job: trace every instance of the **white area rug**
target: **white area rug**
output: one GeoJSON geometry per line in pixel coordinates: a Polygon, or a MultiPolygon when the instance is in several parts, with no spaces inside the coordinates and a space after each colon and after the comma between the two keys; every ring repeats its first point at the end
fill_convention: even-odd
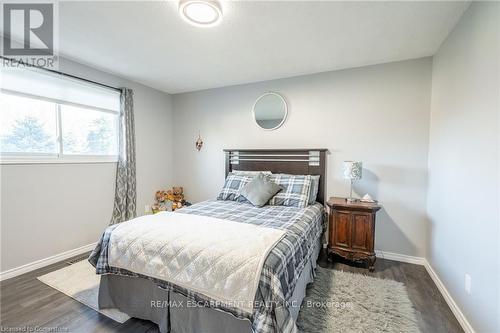
{"type": "Polygon", "coordinates": [[[98,309],[98,293],[100,280],[100,276],[95,273],[95,268],[86,260],[84,260],[68,266],[39,277],[38,280],[80,302],[87,306],[116,321],[122,324],[131,317],[116,309],[98,309]]]}
{"type": "Polygon", "coordinates": [[[416,333],[420,332],[415,311],[407,293],[406,287],[402,283],[392,280],[375,278],[363,275],[317,267],[315,281],[308,287],[297,322],[299,332],[310,333],[358,333],[362,332],[379,333],[416,333]]]}

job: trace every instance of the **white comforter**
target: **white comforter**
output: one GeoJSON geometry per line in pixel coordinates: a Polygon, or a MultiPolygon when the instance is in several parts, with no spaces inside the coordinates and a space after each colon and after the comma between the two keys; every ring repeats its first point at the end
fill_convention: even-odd
{"type": "Polygon", "coordinates": [[[145,216],[122,223],[112,232],[108,252],[110,266],[120,268],[173,283],[177,285],[203,294],[215,300],[227,303],[249,313],[253,311],[252,305],[258,285],[263,264],[269,252],[284,235],[285,231],[248,224],[189,214],[164,212],[153,215],[145,216]]]}

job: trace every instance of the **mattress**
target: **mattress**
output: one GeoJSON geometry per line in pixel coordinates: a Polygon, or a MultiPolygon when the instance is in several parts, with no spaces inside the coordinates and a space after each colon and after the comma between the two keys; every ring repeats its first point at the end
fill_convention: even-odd
{"type": "Polygon", "coordinates": [[[230,313],[238,318],[251,320],[253,332],[292,332],[296,331],[295,322],[288,310],[288,303],[291,298],[300,275],[312,257],[316,244],[324,229],[323,208],[320,204],[311,205],[304,209],[281,206],[266,206],[258,208],[249,204],[230,201],[209,200],[177,211],[178,214],[192,214],[217,218],[235,222],[253,224],[285,231],[285,235],[272,249],[264,262],[261,273],[255,298],[255,304],[253,314],[243,313],[234,308],[215,303],[207,296],[168,282],[110,266],[108,262],[108,242],[115,226],[108,227],[88,260],[96,267],[96,274],[114,274],[140,277],[149,279],[165,290],[171,290],[197,302],[203,302],[209,307],[214,307],[230,313]]]}
{"type": "MultiPolygon", "coordinates": [[[[238,319],[229,313],[208,307],[193,307],[187,297],[172,291],[168,291],[158,288],[156,284],[148,279],[111,274],[102,275],[99,290],[99,300],[98,304],[100,309],[109,308],[117,309],[133,317],[152,321],[158,325],[160,333],[191,333],[195,332],[212,333],[252,333],[252,322],[248,319],[238,319]]],[[[297,319],[305,294],[307,284],[313,282],[316,263],[322,243],[318,240],[312,257],[301,274],[296,285],[295,290],[288,303],[288,310],[294,319],[297,319]]]]}

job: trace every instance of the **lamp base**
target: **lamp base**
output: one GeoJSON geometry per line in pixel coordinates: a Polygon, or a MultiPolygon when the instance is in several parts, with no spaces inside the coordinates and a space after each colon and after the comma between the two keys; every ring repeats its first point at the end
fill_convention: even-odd
{"type": "Polygon", "coordinates": [[[351,178],[350,181],[350,193],[348,198],[346,198],[346,202],[351,203],[353,203],[359,201],[359,199],[356,199],[352,197],[353,191],[353,185],[354,179],[351,178]]]}

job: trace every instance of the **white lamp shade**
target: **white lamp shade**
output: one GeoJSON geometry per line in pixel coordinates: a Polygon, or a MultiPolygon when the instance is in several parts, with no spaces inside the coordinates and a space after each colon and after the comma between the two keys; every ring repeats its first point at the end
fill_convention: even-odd
{"type": "Polygon", "coordinates": [[[362,178],[362,162],[360,161],[344,161],[343,164],[343,169],[344,177],[345,179],[358,180],[362,178]]]}

